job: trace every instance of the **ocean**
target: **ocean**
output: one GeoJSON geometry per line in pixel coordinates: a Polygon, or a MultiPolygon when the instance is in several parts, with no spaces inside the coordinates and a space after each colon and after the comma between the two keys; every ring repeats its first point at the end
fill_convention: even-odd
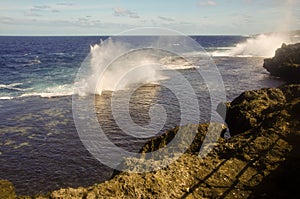
{"type": "MultiPolygon", "coordinates": [[[[18,194],[37,194],[65,187],[89,186],[109,179],[113,173],[113,169],[101,163],[85,148],[75,127],[72,103],[76,99],[93,96],[96,115],[98,121],[108,138],[117,146],[129,151],[137,152],[140,148],[150,137],[141,133],[141,137],[128,135],[121,130],[111,107],[112,96],[120,99],[128,93],[128,89],[134,88],[129,101],[129,115],[125,115],[124,121],[131,120],[136,124],[142,126],[148,126],[152,119],[151,105],[158,104],[164,108],[166,117],[163,124],[156,133],[160,134],[166,130],[181,124],[180,117],[182,113],[180,100],[175,92],[180,92],[185,95],[185,90],[180,87],[183,83],[178,80],[173,85],[176,91],[168,88],[164,83],[171,79],[176,79],[175,74],[180,74],[185,78],[197,97],[200,113],[199,122],[209,122],[212,102],[204,77],[198,71],[208,66],[202,62],[204,58],[215,65],[222,78],[226,96],[226,102],[232,100],[244,91],[269,87],[274,87],[284,84],[279,79],[271,77],[266,70],[262,67],[264,58],[273,56],[276,48],[280,47],[283,41],[275,39],[271,46],[266,46],[264,40],[273,39],[266,36],[190,36],[192,40],[204,48],[200,51],[189,51],[185,53],[183,58],[161,50],[154,51],[144,48],[137,50],[132,50],[134,45],[139,46],[143,43],[160,41],[157,37],[143,36],[132,36],[124,37],[117,42],[106,37],[95,36],[75,37],[12,37],[1,36],[0,42],[0,179],[7,179],[13,183],[18,194]],[[95,74],[103,72],[99,67],[106,62],[112,60],[118,64],[111,64],[100,83],[95,83],[95,74]],[[155,60],[163,67],[158,70],[154,70],[149,62],[155,60]],[[116,81],[122,77],[124,69],[135,72],[124,77],[122,81],[116,81]],[[146,68],[125,68],[131,65],[143,65],[146,68]],[[122,57],[113,58],[123,52],[128,52],[122,57]],[[187,62],[186,57],[194,63],[187,62]],[[128,40],[132,45],[128,48],[128,40]]],[[[180,43],[170,41],[175,48],[182,48],[180,43]]],[[[122,109],[122,104],[116,109],[122,109]]],[[[154,114],[157,118],[161,115],[154,114]]]]}

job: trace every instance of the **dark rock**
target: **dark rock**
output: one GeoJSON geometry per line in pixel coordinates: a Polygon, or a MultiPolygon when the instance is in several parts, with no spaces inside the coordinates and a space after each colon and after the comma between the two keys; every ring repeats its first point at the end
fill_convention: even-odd
{"type": "Polygon", "coordinates": [[[254,128],[263,125],[261,124],[272,126],[280,117],[287,116],[299,117],[299,105],[300,95],[300,85],[288,85],[278,88],[274,88],[264,89],[252,91],[247,91],[243,93],[238,97],[230,103],[227,106],[226,122],[232,136],[242,133],[254,128]]]}
{"type": "Polygon", "coordinates": [[[274,57],[270,59],[266,59],[265,58],[263,67],[269,71],[272,76],[280,77],[281,78],[289,83],[300,83],[300,43],[289,45],[283,44],[281,48],[277,49],[274,57]]]}
{"type": "MultiPolygon", "coordinates": [[[[178,137],[176,146],[178,151],[178,147],[185,146],[187,140],[192,140],[192,142],[189,146],[185,152],[185,153],[194,154],[198,154],[200,150],[202,144],[207,133],[209,128],[210,128],[210,137],[213,134],[214,137],[219,138],[227,127],[223,124],[213,123],[210,124],[190,125],[189,125],[182,127],[176,127],[173,129],[167,131],[163,134],[157,137],[152,139],[145,144],[140,151],[142,153],[146,153],[155,151],[164,147],[169,144],[170,140],[171,142],[175,136],[180,128],[184,130],[181,137],[178,137]],[[195,135],[195,137],[191,137],[192,135],[189,129],[193,128],[197,129],[197,131],[195,135]]],[[[174,151],[164,151],[168,153],[173,152],[174,151]]]]}

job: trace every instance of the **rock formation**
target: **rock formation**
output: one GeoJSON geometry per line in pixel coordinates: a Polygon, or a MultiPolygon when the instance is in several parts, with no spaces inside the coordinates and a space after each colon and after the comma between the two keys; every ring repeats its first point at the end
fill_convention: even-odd
{"type": "Polygon", "coordinates": [[[226,122],[230,130],[231,135],[236,135],[244,132],[250,129],[263,125],[270,125],[272,128],[273,123],[280,119],[280,117],[298,117],[300,113],[299,110],[300,86],[298,85],[289,85],[278,88],[272,88],[264,89],[253,91],[247,91],[243,93],[238,97],[230,103],[226,105],[227,107],[226,122]]]}
{"type": "Polygon", "coordinates": [[[289,45],[283,44],[281,48],[277,49],[274,57],[270,59],[266,59],[265,58],[263,67],[269,71],[271,75],[278,77],[289,83],[300,83],[300,43],[296,43],[298,44],[293,44],[289,45]]]}

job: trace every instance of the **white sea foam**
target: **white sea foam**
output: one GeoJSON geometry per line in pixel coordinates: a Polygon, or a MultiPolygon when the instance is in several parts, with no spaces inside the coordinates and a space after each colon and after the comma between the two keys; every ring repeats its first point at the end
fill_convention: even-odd
{"type": "MultiPolygon", "coordinates": [[[[60,93],[56,92],[54,93],[40,92],[42,93],[37,92],[33,92],[31,93],[26,93],[21,95],[21,96],[15,98],[29,97],[36,96],[44,98],[60,97],[66,96],[69,96],[73,94],[73,92],[64,92],[60,93]]],[[[13,99],[12,97],[11,99],[13,99]]]]}
{"type": "Polygon", "coordinates": [[[22,85],[24,83],[13,83],[9,84],[0,84],[0,89],[6,89],[20,91],[25,91],[28,89],[25,89],[17,87],[18,86],[22,85]]]}
{"type": "MultiPolygon", "coordinates": [[[[162,70],[177,70],[186,69],[195,68],[198,67],[191,63],[189,61],[182,57],[176,56],[167,56],[160,59],[159,62],[161,64],[162,70]]],[[[190,54],[189,56],[191,56],[190,54]]]]}
{"type": "MultiPolygon", "coordinates": [[[[41,60],[38,59],[38,56],[35,57],[37,58],[28,61],[28,62],[22,65],[22,66],[26,66],[24,67],[29,66],[40,64],[42,63],[41,60]]],[[[26,55],[27,54],[23,55],[26,56],[26,55]]]]}
{"type": "Polygon", "coordinates": [[[8,96],[2,96],[4,97],[0,97],[0,100],[10,100],[15,98],[8,96]]]}
{"type": "Polygon", "coordinates": [[[19,96],[20,97],[24,97],[37,96],[45,98],[58,97],[64,96],[68,96],[73,95],[73,85],[67,84],[63,84],[65,85],[61,85],[45,88],[43,92],[36,91],[32,92],[25,93],[19,96]]]}
{"type": "Polygon", "coordinates": [[[4,84],[0,84],[0,89],[2,88],[12,90],[21,91],[21,94],[13,96],[5,96],[5,95],[0,97],[0,100],[13,100],[11,99],[26,97],[37,96],[45,98],[57,97],[64,96],[68,96],[73,94],[73,85],[71,84],[60,85],[49,87],[42,89],[27,88],[25,89],[16,87],[24,84],[22,83],[13,83],[11,84],[6,85],[4,84]]]}

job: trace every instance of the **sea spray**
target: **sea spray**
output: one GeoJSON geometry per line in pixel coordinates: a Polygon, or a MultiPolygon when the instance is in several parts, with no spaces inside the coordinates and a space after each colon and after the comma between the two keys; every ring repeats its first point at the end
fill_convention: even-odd
{"type": "Polygon", "coordinates": [[[223,50],[218,50],[212,53],[212,56],[220,56],[241,57],[271,57],[275,55],[275,53],[276,49],[280,48],[283,43],[284,43],[288,44],[292,42],[291,38],[282,33],[274,33],[270,34],[263,34],[256,36],[251,37],[249,38],[245,41],[237,44],[233,47],[229,49],[223,50]]]}
{"type": "Polygon", "coordinates": [[[159,65],[158,60],[160,56],[159,54],[159,50],[149,49],[145,49],[133,50],[127,42],[114,41],[111,38],[106,41],[102,41],[99,45],[97,44],[91,47],[91,57],[90,61],[91,73],[88,79],[87,84],[89,93],[100,94],[105,90],[113,91],[123,89],[133,84],[143,83],[147,83],[158,80],[161,76],[159,75],[157,70],[152,66],[159,65]]]}
{"type": "MultiPolygon", "coordinates": [[[[101,87],[97,86],[98,80],[98,76],[104,72],[106,68],[110,64],[111,60],[114,60],[125,53],[130,49],[124,45],[126,44],[118,43],[120,42],[115,42],[110,38],[108,39],[99,43],[101,44],[96,44],[93,46],[91,46],[90,53],[90,68],[91,70],[89,76],[87,80],[87,84],[85,90],[89,93],[97,94],[101,94],[102,90],[107,88],[102,87],[106,85],[111,85],[111,82],[106,82],[108,83],[104,85],[104,84],[103,80],[101,83],[103,86],[101,87]]],[[[107,81],[111,80],[112,82],[114,77],[110,77],[111,79],[106,78],[107,81]]]]}
{"type": "MultiPolygon", "coordinates": [[[[146,47],[139,48],[133,46],[119,38],[110,38],[91,47],[90,54],[83,63],[88,65],[86,67],[82,67],[89,71],[80,71],[81,78],[79,78],[80,82],[75,83],[77,89],[76,93],[80,95],[95,94],[100,94],[104,91],[112,91],[121,90],[136,84],[158,83],[156,82],[167,78],[162,74],[161,70],[172,70],[194,68],[193,64],[176,54],[162,50],[156,47],[146,47]]],[[[155,43],[163,43],[160,37],[155,37],[155,43]]],[[[177,37],[170,37],[173,39],[177,37]]]]}
{"type": "Polygon", "coordinates": [[[233,48],[230,52],[230,54],[234,56],[243,55],[247,56],[248,55],[252,56],[267,57],[271,57],[275,55],[275,51],[283,44],[281,43],[290,43],[290,39],[286,36],[282,34],[271,34],[269,35],[263,34],[257,36],[253,38],[249,38],[246,42],[237,44],[235,48],[233,48]]]}

